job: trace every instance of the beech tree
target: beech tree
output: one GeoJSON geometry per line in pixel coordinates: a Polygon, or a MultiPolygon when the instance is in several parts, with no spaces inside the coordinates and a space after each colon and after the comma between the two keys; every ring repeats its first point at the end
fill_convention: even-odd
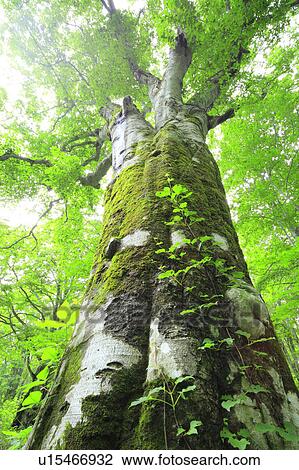
{"type": "MultiPolygon", "coordinates": [[[[275,335],[265,303],[252,284],[230,213],[218,166],[206,142],[209,131],[235,116],[250,88],[250,78],[246,67],[262,41],[265,45],[278,41],[280,32],[287,27],[298,2],[261,0],[253,2],[242,0],[148,2],[144,9],[138,12],[117,9],[112,0],[76,2],[15,2],[6,8],[12,30],[13,46],[32,75],[33,83],[27,82],[26,116],[18,129],[4,136],[4,149],[0,160],[8,167],[11,187],[15,187],[16,167],[20,197],[44,186],[72,206],[80,199],[95,201],[103,178],[112,166],[113,174],[105,192],[105,208],[102,232],[79,317],[53,384],[42,405],[26,447],[30,449],[275,449],[298,448],[299,409],[298,394],[290,371],[275,335]],[[41,118],[35,129],[29,126],[31,107],[36,111],[36,83],[41,87],[55,89],[55,116],[46,132],[41,118]],[[14,139],[22,132],[18,145],[14,139]]],[[[257,98],[264,100],[267,91],[257,98]]]]}

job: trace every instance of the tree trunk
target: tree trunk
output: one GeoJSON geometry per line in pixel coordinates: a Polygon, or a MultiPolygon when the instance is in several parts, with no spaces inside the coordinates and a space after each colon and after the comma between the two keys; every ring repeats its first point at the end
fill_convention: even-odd
{"type": "Polygon", "coordinates": [[[289,369],[274,335],[267,310],[260,296],[252,286],[231,218],[218,168],[205,142],[208,129],[207,109],[213,101],[216,88],[207,93],[200,106],[183,104],[181,98],[182,80],[191,60],[191,55],[183,35],[179,35],[176,48],[170,53],[170,59],[162,81],[136,68],[135,76],[148,86],[156,118],[156,125],[153,129],[136,108],[129,97],[125,98],[121,112],[109,108],[103,111],[109,122],[112,145],[112,163],[116,175],[106,192],[104,227],[90,283],[73,336],[54,384],[41,411],[27,445],[29,449],[220,449],[233,448],[274,449],[297,448],[299,422],[299,400],[289,369]],[[182,217],[174,218],[180,209],[172,203],[182,203],[182,217]],[[182,198],[160,197],[181,191],[182,198]],[[138,406],[129,405],[144,395],[138,406]]]}

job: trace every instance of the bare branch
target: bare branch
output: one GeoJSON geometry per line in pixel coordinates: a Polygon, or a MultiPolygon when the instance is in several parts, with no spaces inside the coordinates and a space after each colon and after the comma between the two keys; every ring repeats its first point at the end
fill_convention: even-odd
{"type": "Polygon", "coordinates": [[[110,156],[106,157],[102,160],[101,160],[97,166],[95,171],[84,176],[80,178],[80,183],[84,186],[91,186],[99,190],[101,179],[104,177],[111,166],[112,162],[112,155],[108,155],[110,156]]]}
{"type": "Polygon", "coordinates": [[[0,161],[5,161],[11,158],[22,161],[30,163],[30,165],[36,165],[34,164],[43,165],[48,167],[52,167],[53,165],[49,160],[43,159],[33,159],[19,155],[10,150],[8,150],[1,156],[0,157],[0,161]]]}
{"type": "Polygon", "coordinates": [[[219,116],[209,116],[208,114],[208,128],[209,130],[221,124],[227,120],[235,116],[235,110],[232,108],[230,108],[223,114],[219,116]]]}
{"type": "Polygon", "coordinates": [[[49,206],[45,212],[41,214],[37,221],[27,234],[25,235],[8,246],[0,247],[0,249],[9,249],[19,243],[23,240],[29,238],[31,235],[35,241],[35,248],[37,244],[37,240],[34,231],[37,227],[41,219],[45,217],[52,209],[55,204],[61,201],[61,199],[56,199],[58,200],[51,201],[49,205],[49,206]]]}
{"type": "Polygon", "coordinates": [[[100,129],[96,128],[98,129],[92,130],[94,131],[87,132],[80,134],[74,136],[70,139],[61,147],[62,151],[68,151],[68,146],[79,140],[84,139],[90,137],[97,137],[99,134],[100,129]]]}
{"type": "Polygon", "coordinates": [[[106,10],[107,10],[110,15],[114,14],[116,12],[116,8],[114,4],[113,0],[107,0],[107,4],[105,0],[101,0],[102,4],[106,10]]]}

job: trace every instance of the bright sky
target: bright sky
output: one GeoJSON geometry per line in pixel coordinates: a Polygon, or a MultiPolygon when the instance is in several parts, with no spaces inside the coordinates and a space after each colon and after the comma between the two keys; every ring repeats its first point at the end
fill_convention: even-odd
{"type": "MultiPolygon", "coordinates": [[[[3,39],[0,48],[0,94],[2,87],[7,95],[7,102],[6,106],[7,110],[13,112],[15,102],[21,98],[23,84],[25,79],[21,72],[16,69],[13,64],[13,59],[9,57],[9,53],[7,45],[8,31],[5,31],[5,25],[7,21],[3,7],[0,6],[0,26],[4,31],[1,39],[3,39]]],[[[16,204],[9,204],[0,200],[0,220],[12,227],[16,227],[23,226],[27,228],[32,227],[36,222],[41,214],[44,210],[44,205],[37,199],[25,199],[16,204]]],[[[138,12],[144,5],[144,0],[115,0],[115,4],[116,8],[121,9],[129,8],[138,12]]],[[[45,90],[37,90],[38,95],[41,100],[47,101],[55,99],[50,96],[46,96],[45,90]]],[[[100,218],[102,215],[102,208],[98,207],[96,213],[100,218]]],[[[0,122],[1,120],[1,109],[0,111],[0,122]]],[[[1,124],[0,131],[1,133],[1,124]]]]}

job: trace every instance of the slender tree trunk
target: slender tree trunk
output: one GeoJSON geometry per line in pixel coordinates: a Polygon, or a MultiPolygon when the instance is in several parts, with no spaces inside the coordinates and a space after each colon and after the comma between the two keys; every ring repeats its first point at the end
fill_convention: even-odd
{"type": "Polygon", "coordinates": [[[156,113],[155,130],[146,122],[129,98],[125,98],[122,111],[112,118],[110,113],[110,130],[113,149],[113,165],[116,175],[106,192],[104,227],[90,283],[71,343],[67,350],[54,385],[39,416],[27,445],[29,449],[59,448],[67,449],[223,449],[245,444],[253,449],[296,448],[295,436],[299,426],[299,404],[297,392],[284,357],[274,335],[267,310],[260,296],[252,286],[231,218],[218,168],[205,142],[208,129],[208,117],[203,107],[183,104],[180,97],[182,79],[191,59],[183,39],[172,54],[162,82],[144,75],[156,113]],[[201,218],[191,226],[186,220],[172,225],[165,224],[174,215],[168,198],[158,198],[156,192],[167,186],[167,178],[173,180],[170,184],[180,183],[191,192],[190,207],[201,218]],[[159,247],[174,246],[174,252],[192,264],[198,259],[202,266],[187,273],[183,282],[178,283],[171,277],[159,280],[158,273],[179,269],[182,263],[165,255],[155,253],[159,247]],[[152,394],[161,401],[148,400],[138,406],[130,407],[131,403],[154,388],[162,386],[167,391],[152,394]],[[244,274],[243,280],[232,285],[223,266],[244,274]],[[165,402],[180,396],[173,389],[176,379],[183,380],[177,386],[178,393],[191,385],[191,390],[182,393],[175,407],[165,402]],[[185,435],[179,428],[189,429],[191,421],[198,421],[197,434],[185,435]],[[217,298],[219,303],[211,309],[197,306],[217,298]],[[205,236],[212,238],[191,245],[185,241],[205,236]],[[207,337],[212,348],[198,349],[207,337]],[[209,246],[209,262],[202,261],[207,254],[205,245],[209,246]],[[180,315],[183,310],[197,310],[192,314],[180,315]],[[267,423],[266,433],[260,423],[267,423]]]}

